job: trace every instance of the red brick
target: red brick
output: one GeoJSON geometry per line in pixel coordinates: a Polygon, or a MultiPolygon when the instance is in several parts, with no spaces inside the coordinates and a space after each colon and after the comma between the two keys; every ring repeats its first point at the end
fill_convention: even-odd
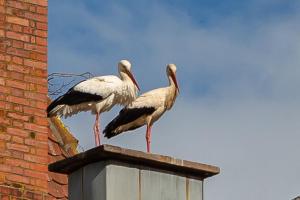
{"type": "Polygon", "coordinates": [[[36,154],[36,149],[34,148],[30,148],[30,154],[36,154]]]}
{"type": "Polygon", "coordinates": [[[7,69],[11,71],[15,71],[21,73],[28,74],[30,70],[29,68],[22,65],[8,64],[7,67],[7,69]]]}
{"type": "Polygon", "coordinates": [[[42,155],[47,156],[48,154],[48,149],[44,149],[38,148],[36,150],[36,155],[37,155],[44,156],[42,155]]]}
{"type": "Polygon", "coordinates": [[[44,30],[48,30],[48,26],[47,23],[44,23],[36,22],[36,25],[37,29],[44,30]]]}
{"type": "Polygon", "coordinates": [[[13,80],[7,80],[6,83],[6,85],[14,88],[17,88],[25,90],[27,86],[24,82],[17,81],[13,80]]]}
{"type": "Polygon", "coordinates": [[[48,34],[47,31],[36,29],[34,32],[36,36],[43,37],[43,38],[47,38],[48,34]]]}
{"type": "Polygon", "coordinates": [[[11,154],[11,157],[19,159],[23,159],[24,157],[24,152],[16,151],[18,150],[11,150],[13,149],[9,150],[11,154]]]}
{"type": "Polygon", "coordinates": [[[47,46],[47,39],[46,38],[36,37],[36,44],[44,46],[47,46]]]}
{"type": "Polygon", "coordinates": [[[38,125],[44,126],[48,126],[48,119],[43,117],[39,117],[37,116],[33,119],[35,119],[34,122],[35,123],[38,125]]]}
{"type": "Polygon", "coordinates": [[[12,88],[11,91],[10,95],[11,94],[13,96],[20,97],[24,97],[24,91],[20,89],[14,88],[12,88]]]}
{"type": "Polygon", "coordinates": [[[16,104],[14,105],[13,106],[12,110],[18,112],[23,112],[23,106],[21,105],[16,104]]]}
{"type": "Polygon", "coordinates": [[[24,49],[38,52],[43,53],[45,53],[46,55],[47,51],[47,47],[43,46],[40,46],[35,44],[25,43],[24,45],[24,49]]]}
{"type": "Polygon", "coordinates": [[[35,108],[29,107],[24,107],[23,110],[25,114],[28,114],[42,117],[46,117],[47,115],[45,111],[45,110],[35,108]]]}
{"type": "Polygon", "coordinates": [[[29,152],[29,147],[26,145],[18,144],[12,143],[14,144],[10,143],[7,143],[7,148],[10,150],[20,151],[25,152],[29,152]]]}
{"type": "Polygon", "coordinates": [[[46,110],[48,105],[46,102],[36,101],[35,103],[35,107],[41,109],[46,110]]]}
{"type": "Polygon", "coordinates": [[[2,94],[10,94],[10,88],[9,88],[6,86],[4,86],[0,85],[0,90],[2,94]]]}
{"type": "Polygon", "coordinates": [[[46,173],[38,172],[31,170],[26,169],[25,171],[24,169],[24,175],[30,177],[41,179],[48,180],[49,178],[48,179],[48,174],[46,173]]]}
{"type": "Polygon", "coordinates": [[[38,61],[36,61],[28,59],[24,59],[24,65],[32,67],[46,70],[47,68],[47,63],[38,61]]]}
{"type": "Polygon", "coordinates": [[[5,85],[5,79],[0,77],[0,85],[5,85]]]}
{"type": "Polygon", "coordinates": [[[39,156],[28,154],[24,154],[24,159],[28,161],[42,164],[47,164],[48,162],[48,157],[43,156],[39,156]]]}
{"type": "Polygon", "coordinates": [[[23,83],[24,79],[24,74],[22,73],[17,72],[13,71],[10,71],[9,76],[10,78],[20,81],[22,81],[23,83]]]}
{"type": "Polygon", "coordinates": [[[7,33],[6,31],[6,37],[13,39],[20,40],[25,42],[29,42],[30,40],[30,39],[29,35],[22,34],[8,31],[7,33]]]}
{"type": "Polygon", "coordinates": [[[33,123],[25,123],[24,126],[25,129],[38,132],[42,133],[46,133],[47,135],[48,131],[48,128],[44,126],[37,125],[33,123]]]}
{"type": "Polygon", "coordinates": [[[25,18],[41,22],[47,22],[47,16],[34,13],[30,12],[25,12],[25,18]]]}
{"type": "MultiPolygon", "coordinates": [[[[36,185],[41,187],[44,188],[48,188],[48,180],[46,180],[36,179],[36,185]]],[[[48,193],[48,190],[47,191],[48,193]]]]}
{"type": "Polygon", "coordinates": [[[20,137],[16,136],[13,136],[12,138],[12,142],[22,144],[24,144],[24,139],[20,137]]]}
{"type": "Polygon", "coordinates": [[[0,53],[0,61],[5,61],[10,62],[11,60],[11,56],[9,55],[4,55],[0,53]]]}
{"type": "Polygon", "coordinates": [[[30,58],[35,60],[47,62],[47,55],[36,52],[31,52],[30,54],[30,58]]]}
{"type": "Polygon", "coordinates": [[[30,21],[30,27],[35,28],[37,26],[35,24],[37,23],[34,21],[30,21]]]}
{"type": "Polygon", "coordinates": [[[1,5],[0,6],[0,13],[5,13],[5,7],[1,5]]]}
{"type": "Polygon", "coordinates": [[[7,129],[7,133],[13,135],[19,136],[25,138],[27,138],[29,134],[28,131],[22,130],[24,129],[14,128],[8,127],[7,129]]]}
{"type": "Polygon", "coordinates": [[[33,34],[34,30],[32,27],[24,27],[23,32],[27,34],[31,34],[29,35],[33,34]]]}
{"type": "Polygon", "coordinates": [[[11,172],[16,174],[23,175],[24,174],[24,170],[22,168],[18,167],[11,167],[11,172]]]}
{"type": "Polygon", "coordinates": [[[0,30],[0,37],[4,37],[5,33],[4,30],[0,30]]]}
{"type": "Polygon", "coordinates": [[[18,159],[10,158],[6,158],[5,163],[6,164],[8,165],[21,167],[26,168],[30,168],[31,164],[32,163],[29,163],[26,161],[18,159]]]}
{"type": "Polygon", "coordinates": [[[10,29],[9,27],[7,30],[11,30],[15,32],[22,32],[23,28],[21,25],[19,25],[13,24],[10,29]]]}
{"type": "Polygon", "coordinates": [[[38,84],[43,85],[47,84],[47,80],[44,78],[36,77],[25,75],[24,80],[27,82],[38,84]]]}
{"type": "Polygon", "coordinates": [[[7,6],[20,9],[25,10],[27,10],[29,6],[26,4],[22,3],[18,1],[16,1],[8,0],[10,1],[6,1],[7,6]]]}
{"type": "MultiPolygon", "coordinates": [[[[16,56],[29,58],[30,56],[30,52],[26,51],[22,49],[17,49],[12,47],[8,47],[10,48],[7,48],[7,54],[11,54],[16,56]]],[[[10,59],[9,61],[7,55],[6,57],[6,61],[8,61],[9,63],[10,59]]]]}
{"type": "Polygon", "coordinates": [[[47,15],[48,14],[48,10],[47,7],[45,7],[37,6],[37,10],[36,11],[37,13],[47,15]]]}
{"type": "Polygon", "coordinates": [[[29,12],[36,12],[36,7],[34,6],[30,6],[29,10],[31,11],[29,12]]]}
{"type": "Polygon", "coordinates": [[[13,16],[8,16],[7,15],[6,20],[8,23],[12,23],[24,26],[29,26],[29,21],[26,19],[13,16]]]}
{"type": "Polygon", "coordinates": [[[0,60],[5,61],[5,55],[1,53],[0,54],[0,60]]]}
{"type": "Polygon", "coordinates": [[[0,102],[0,108],[10,110],[11,108],[11,104],[7,102],[1,101],[0,102]]]}
{"type": "Polygon", "coordinates": [[[35,36],[31,36],[30,41],[30,43],[35,44],[36,43],[35,36]]]}
{"type": "Polygon", "coordinates": [[[47,98],[45,94],[42,94],[33,92],[25,91],[25,97],[27,97],[27,98],[36,100],[43,101],[47,102],[47,98]]]}
{"type": "Polygon", "coordinates": [[[8,96],[7,99],[7,101],[18,104],[25,105],[29,105],[29,100],[23,98],[11,96],[8,96]]]}
{"type": "Polygon", "coordinates": [[[28,180],[31,180],[27,177],[22,176],[13,174],[10,174],[6,176],[6,179],[13,182],[16,182],[28,184],[31,182],[28,180]]]}
{"type": "Polygon", "coordinates": [[[6,96],[5,94],[0,93],[0,100],[5,100],[6,96]]]}
{"type": "Polygon", "coordinates": [[[41,6],[48,6],[48,1],[46,0],[24,0],[24,1],[29,3],[34,4],[41,6]]]}
{"type": "Polygon", "coordinates": [[[48,150],[47,149],[48,145],[46,141],[39,141],[32,139],[25,139],[25,144],[30,146],[34,146],[48,150]]]}
{"type": "Polygon", "coordinates": [[[2,70],[1,69],[4,69],[6,66],[6,62],[0,61],[0,74],[2,74],[3,77],[3,73],[6,73],[2,70]]]}
{"type": "Polygon", "coordinates": [[[47,141],[48,139],[48,135],[47,135],[43,133],[36,133],[35,139],[41,141],[47,141]]]}
{"type": "Polygon", "coordinates": [[[26,122],[29,121],[29,116],[23,115],[22,115],[15,113],[9,112],[8,115],[8,117],[19,120],[26,121],[26,122]]]}
{"type": "Polygon", "coordinates": [[[0,172],[11,172],[11,166],[6,165],[4,164],[0,164],[0,172]]]}
{"type": "Polygon", "coordinates": [[[30,167],[29,168],[33,170],[38,171],[44,172],[48,171],[48,166],[44,164],[34,163],[29,163],[30,167]]]}
{"type": "Polygon", "coordinates": [[[13,56],[12,59],[13,62],[17,64],[23,64],[23,59],[19,57],[13,56]]]}
{"type": "Polygon", "coordinates": [[[43,94],[48,94],[48,88],[45,86],[40,85],[36,85],[36,91],[43,94]]]}
{"type": "Polygon", "coordinates": [[[23,128],[23,123],[15,120],[15,122],[14,120],[12,126],[18,128],[23,128]]]}
{"type": "MultiPolygon", "coordinates": [[[[11,137],[9,134],[0,133],[0,140],[1,140],[4,141],[2,140],[8,141],[12,138],[11,137]]],[[[1,170],[0,169],[0,171],[1,171],[1,170]]]]}
{"type": "Polygon", "coordinates": [[[13,40],[12,45],[13,47],[18,48],[23,48],[24,46],[24,42],[15,40],[13,40]]]}

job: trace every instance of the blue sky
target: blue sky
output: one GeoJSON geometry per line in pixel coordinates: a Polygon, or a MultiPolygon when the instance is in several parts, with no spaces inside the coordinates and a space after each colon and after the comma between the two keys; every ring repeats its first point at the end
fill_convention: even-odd
{"type": "MultiPolygon", "coordinates": [[[[173,109],[164,116],[153,127],[153,152],[218,165],[222,170],[220,175],[207,180],[205,196],[207,200],[220,199],[241,200],[266,199],[290,199],[300,194],[299,124],[300,50],[300,0],[252,0],[246,1],[228,0],[224,1],[218,0],[129,1],[108,1],[50,0],[49,5],[49,73],[56,72],[80,73],[88,71],[96,75],[117,74],[117,61],[126,58],[132,62],[132,69],[143,91],[167,85],[165,67],[167,63],[176,63],[178,68],[178,76],[181,92],[173,109]]],[[[92,125],[95,118],[88,113],[82,113],[64,121],[85,149],[93,147],[92,125]]],[[[103,142],[141,150],[145,150],[145,128],[137,130],[103,142]]],[[[118,107],[101,116],[101,126],[105,126],[116,114],[120,108],[118,107]]]]}

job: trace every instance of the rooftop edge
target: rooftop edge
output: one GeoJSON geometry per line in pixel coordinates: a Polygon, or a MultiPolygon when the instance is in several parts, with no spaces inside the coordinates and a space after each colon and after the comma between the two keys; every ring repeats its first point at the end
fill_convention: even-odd
{"type": "Polygon", "coordinates": [[[140,165],[146,167],[152,167],[158,169],[184,174],[197,177],[203,179],[216,175],[220,173],[220,168],[215,166],[200,163],[178,159],[173,157],[156,154],[148,153],[140,151],[122,148],[120,147],[105,144],[100,146],[99,146],[71,157],[53,163],[48,166],[49,171],[58,173],[69,174],[84,166],[95,162],[107,160],[114,160],[132,164],[140,165]]]}

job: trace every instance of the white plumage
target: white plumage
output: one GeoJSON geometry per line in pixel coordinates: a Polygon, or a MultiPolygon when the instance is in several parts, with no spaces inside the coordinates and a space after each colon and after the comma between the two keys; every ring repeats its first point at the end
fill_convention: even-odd
{"type": "Polygon", "coordinates": [[[150,152],[151,132],[151,128],[154,122],[158,120],[162,116],[164,112],[172,108],[179,91],[178,84],[176,78],[176,66],[173,64],[168,64],[167,67],[167,74],[169,81],[170,85],[167,87],[155,89],[145,93],[140,96],[130,104],[121,110],[118,116],[109,123],[106,127],[104,131],[105,137],[110,138],[119,134],[125,131],[132,130],[140,127],[147,124],[147,132],[146,136],[147,144],[147,151],[150,152]]]}
{"type": "Polygon", "coordinates": [[[106,76],[94,77],[81,82],[72,87],[67,93],[59,97],[50,104],[47,109],[48,115],[50,117],[58,115],[61,116],[68,117],[78,113],[82,111],[90,111],[94,114],[96,114],[96,119],[94,127],[95,138],[97,146],[100,145],[99,126],[99,117],[100,113],[108,111],[116,104],[124,105],[128,105],[137,97],[137,93],[139,88],[137,83],[134,78],[131,72],[131,65],[129,61],[125,60],[121,60],[118,65],[119,72],[120,78],[116,76],[110,75],[106,76]]]}

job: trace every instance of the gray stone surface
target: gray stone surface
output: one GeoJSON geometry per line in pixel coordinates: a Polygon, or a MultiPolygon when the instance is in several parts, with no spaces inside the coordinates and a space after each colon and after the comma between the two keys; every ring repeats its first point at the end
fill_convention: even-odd
{"type": "Polygon", "coordinates": [[[111,164],[106,166],[106,175],[107,179],[106,183],[107,189],[107,200],[119,200],[123,199],[138,200],[139,198],[139,169],[130,167],[111,164]]]}
{"type": "Polygon", "coordinates": [[[82,179],[83,181],[82,173],[83,169],[81,168],[69,175],[68,179],[69,179],[68,189],[69,193],[69,200],[74,200],[83,199],[83,192],[82,179]]]}
{"type": "Polygon", "coordinates": [[[151,200],[203,200],[203,181],[201,180],[191,178],[171,172],[150,168],[141,167],[141,169],[136,165],[123,163],[112,161],[103,161],[89,164],[74,172],[69,177],[69,184],[70,200],[151,200]]]}
{"type": "Polygon", "coordinates": [[[188,185],[189,186],[188,189],[189,198],[190,200],[203,199],[203,181],[198,180],[189,178],[188,181],[189,182],[188,185]]]}
{"type": "Polygon", "coordinates": [[[155,200],[153,199],[162,200],[185,200],[185,177],[183,177],[175,175],[162,172],[154,171],[147,169],[149,170],[141,170],[141,194],[142,200],[155,200]]]}

